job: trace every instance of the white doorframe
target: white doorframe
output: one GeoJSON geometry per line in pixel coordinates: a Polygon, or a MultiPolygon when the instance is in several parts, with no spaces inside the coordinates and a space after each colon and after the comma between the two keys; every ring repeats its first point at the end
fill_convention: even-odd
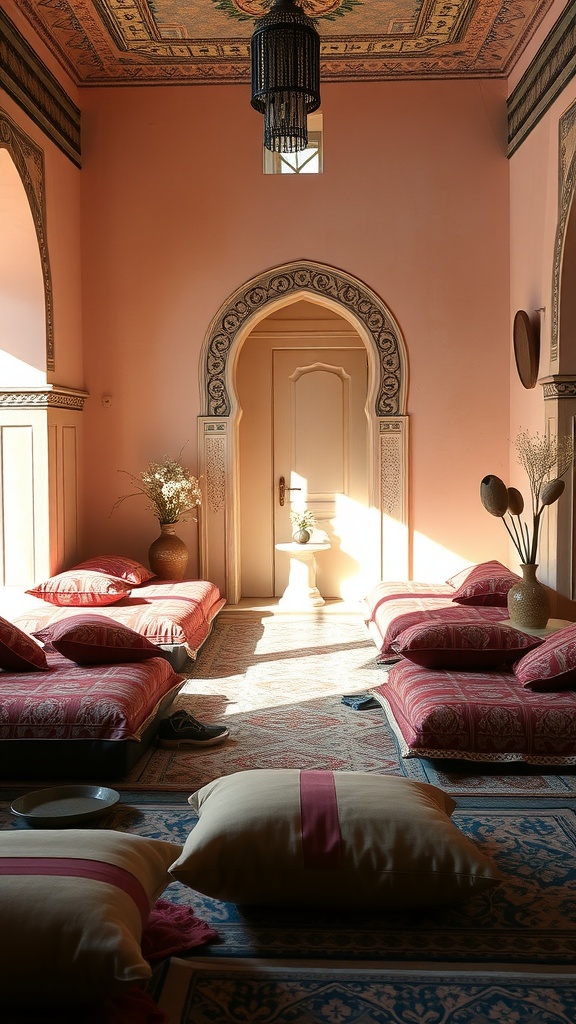
{"type": "Polygon", "coordinates": [[[381,579],[408,579],[409,573],[408,498],[408,418],[406,414],[408,379],[406,348],[399,326],[381,299],[361,282],[339,270],[303,260],[278,267],[247,282],[221,307],[206,333],[200,360],[201,413],[198,423],[198,470],[204,489],[204,501],[200,511],[200,570],[202,577],[216,583],[231,605],[239,602],[241,595],[238,492],[239,456],[239,423],[241,414],[234,385],[235,366],[244,341],[257,323],[279,308],[305,298],[334,311],[352,324],[366,347],[368,359],[367,415],[370,438],[369,483],[372,506],[378,511],[381,524],[379,551],[374,554],[381,579]]]}

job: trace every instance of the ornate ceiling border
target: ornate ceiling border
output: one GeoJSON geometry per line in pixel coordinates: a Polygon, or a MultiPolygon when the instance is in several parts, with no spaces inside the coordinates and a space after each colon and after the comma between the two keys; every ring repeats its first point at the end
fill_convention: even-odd
{"type": "MultiPolygon", "coordinates": [[[[250,80],[249,34],[242,29],[222,38],[207,13],[210,32],[201,38],[189,37],[178,22],[178,1],[171,0],[170,8],[176,21],[165,33],[155,19],[153,0],[39,0],[13,0],[77,86],[180,84],[241,84],[250,80]]],[[[534,29],[549,8],[552,0],[427,0],[412,5],[418,13],[411,31],[357,32],[351,36],[339,30],[347,27],[345,15],[356,6],[372,6],[364,0],[339,0],[339,9],[334,13],[328,0],[305,0],[306,13],[318,18],[319,25],[337,22],[336,30],[321,34],[321,74],[324,81],[428,80],[436,78],[505,77],[534,29]]],[[[260,15],[265,0],[212,0],[213,8],[223,16],[236,17],[238,24],[260,15]]],[[[206,7],[211,0],[201,0],[201,6],[206,7]]]]}
{"type": "Polygon", "coordinates": [[[32,119],[77,166],[81,166],[80,111],[23,38],[8,17],[0,9],[0,84],[32,119]]]}
{"type": "Polygon", "coordinates": [[[507,100],[508,120],[508,156],[510,157],[525,139],[576,72],[576,4],[570,2],[548,35],[524,74],[507,100]]]}
{"type": "Polygon", "coordinates": [[[46,336],[46,369],[52,372],[55,368],[55,355],[53,313],[53,295],[50,263],[47,243],[46,226],[45,188],[43,151],[13,122],[6,112],[0,108],[0,148],[6,148],[14,162],[24,186],[32,214],[38,242],[44,287],[46,336]]]}

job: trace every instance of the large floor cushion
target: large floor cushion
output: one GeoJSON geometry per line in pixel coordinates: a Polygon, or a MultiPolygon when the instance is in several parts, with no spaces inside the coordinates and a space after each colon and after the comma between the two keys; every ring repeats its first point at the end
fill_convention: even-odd
{"type": "Polygon", "coordinates": [[[402,778],[363,772],[285,769],[257,769],[220,777],[188,798],[199,817],[170,873],[179,881],[214,898],[245,904],[333,907],[339,911],[352,908],[404,909],[456,902],[497,885],[501,877],[495,865],[450,821],[455,802],[437,787],[402,778]]]}
{"type": "Polygon", "coordinates": [[[570,690],[551,693],[540,693],[527,690],[511,671],[466,672],[429,669],[403,660],[389,669],[387,681],[374,690],[374,695],[384,707],[390,724],[398,740],[403,757],[452,758],[479,761],[521,761],[533,764],[567,765],[576,764],[576,693],[570,690]]]}

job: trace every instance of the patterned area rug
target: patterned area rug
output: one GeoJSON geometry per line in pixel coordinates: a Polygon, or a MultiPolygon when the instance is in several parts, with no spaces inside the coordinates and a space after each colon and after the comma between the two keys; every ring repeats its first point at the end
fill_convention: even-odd
{"type": "MultiPolygon", "coordinates": [[[[505,878],[499,886],[459,904],[419,911],[341,913],[336,897],[334,911],[302,908],[246,908],[207,897],[175,881],[162,894],[170,902],[192,906],[197,916],[218,932],[221,942],[206,949],[211,957],[258,958],[387,962],[389,966],[424,964],[465,968],[471,964],[500,969],[573,970],[576,941],[576,814],[573,808],[539,800],[523,807],[509,806],[517,801],[476,798],[454,812],[453,821],[495,863],[505,878]]],[[[184,794],[123,793],[120,801],[92,828],[107,828],[183,844],[197,820],[184,794]]],[[[25,823],[11,815],[8,801],[0,804],[0,830],[29,828],[25,823]]]]}
{"type": "MultiPolygon", "coordinates": [[[[261,1024],[430,1024],[570,1024],[576,1020],[576,987],[574,983],[574,950],[576,946],[576,813],[556,800],[486,799],[469,797],[454,813],[453,822],[494,861],[504,876],[500,886],[459,904],[423,911],[395,912],[341,912],[336,896],[334,910],[262,907],[248,908],[211,899],[174,881],[162,895],[172,903],[186,905],[218,932],[221,941],[203,948],[201,954],[158,973],[154,997],[166,1002],[170,1024],[202,1024],[206,1021],[257,1021],[261,1024]],[[251,960],[244,974],[236,971],[237,960],[251,960]],[[263,971],[262,961],[274,961],[271,970],[263,971]],[[285,961],[299,961],[293,968],[285,961]]],[[[183,843],[197,821],[183,793],[126,792],[106,816],[93,825],[183,843]]],[[[0,802],[0,830],[29,827],[11,815],[8,801],[0,802]]]]}
{"type": "Polygon", "coordinates": [[[221,614],[189,673],[176,703],[204,722],[223,722],[230,727],[230,739],[220,747],[169,752],[154,747],[116,788],[156,790],[192,791],[222,775],[255,768],[343,769],[402,775],[421,781],[428,781],[455,795],[561,796],[576,793],[576,773],[557,774],[519,765],[484,765],[400,758],[395,739],[381,709],[356,711],[342,703],[342,695],[366,693],[383,681],[385,670],[376,663],[376,650],[360,614],[266,615],[237,612],[221,614]]]}
{"type": "Polygon", "coordinates": [[[401,1024],[531,1024],[544,1021],[548,1024],[568,1024],[576,1019],[576,994],[573,975],[551,976],[547,974],[515,975],[492,972],[459,974],[457,980],[450,971],[392,971],[384,965],[361,967],[324,963],[304,965],[292,962],[248,961],[216,962],[199,958],[193,962],[173,959],[159,994],[159,1006],[167,1015],[169,1024],[213,1024],[219,1022],[257,1021],[261,1024],[401,1024]]]}

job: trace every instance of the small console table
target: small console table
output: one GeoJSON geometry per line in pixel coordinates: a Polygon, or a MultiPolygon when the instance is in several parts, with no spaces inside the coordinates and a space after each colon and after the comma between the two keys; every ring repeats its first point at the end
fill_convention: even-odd
{"type": "Polygon", "coordinates": [[[322,606],[325,602],[316,586],[316,565],[315,554],[321,551],[328,550],[331,546],[329,542],[300,544],[296,542],[275,544],[276,549],[290,555],[289,581],[287,587],[279,601],[279,606],[293,610],[302,610],[322,606]]]}
{"type": "Polygon", "coordinates": [[[539,637],[546,637],[563,629],[574,624],[572,621],[563,619],[549,618],[546,627],[540,629],[536,629],[520,626],[510,619],[503,620],[500,624],[506,626],[510,626],[522,632],[539,637]]]}

